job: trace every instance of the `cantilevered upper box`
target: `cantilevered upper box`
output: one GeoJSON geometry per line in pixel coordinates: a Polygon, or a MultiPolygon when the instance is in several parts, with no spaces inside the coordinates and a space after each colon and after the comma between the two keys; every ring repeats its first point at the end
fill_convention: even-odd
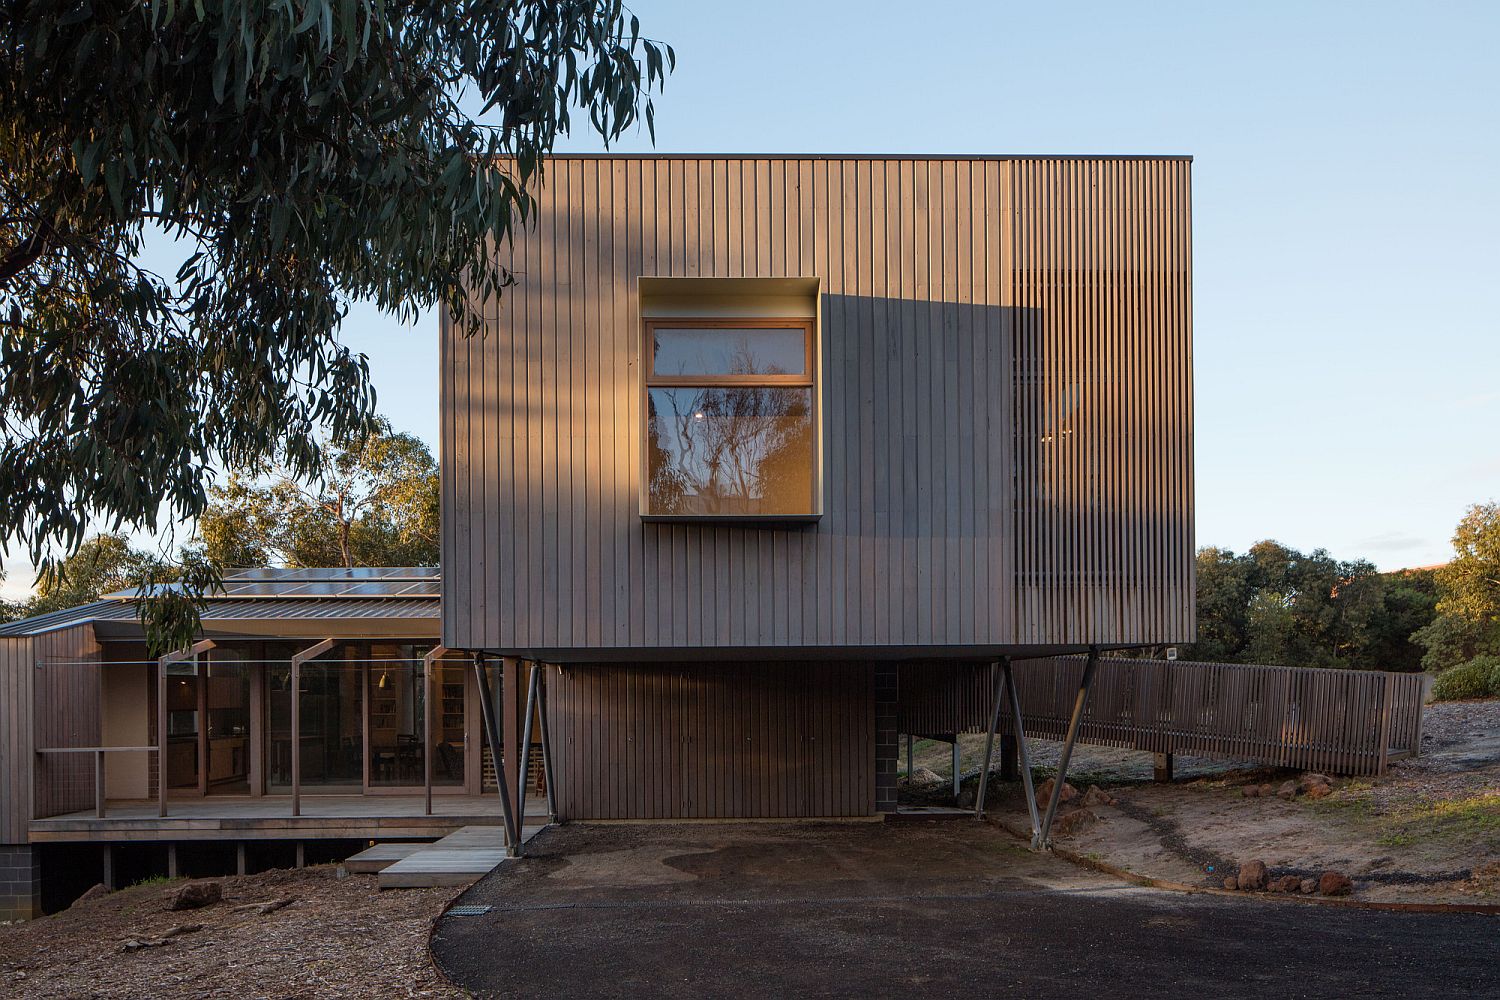
{"type": "Polygon", "coordinates": [[[1194,637],[1190,160],[1176,157],[703,156],[558,157],[547,161],[534,224],[496,254],[519,282],[487,310],[486,333],[471,337],[444,323],[442,366],[444,644],[557,661],[744,657],[964,657],[1186,641],[1194,637]]]}

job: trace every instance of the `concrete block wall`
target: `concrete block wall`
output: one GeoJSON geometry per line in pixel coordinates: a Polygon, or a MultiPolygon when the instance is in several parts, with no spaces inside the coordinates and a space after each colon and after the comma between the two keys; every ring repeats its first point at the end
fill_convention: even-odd
{"type": "Polygon", "coordinates": [[[40,915],[40,864],[37,849],[29,845],[0,845],[0,920],[30,919],[40,915]]]}
{"type": "Polygon", "coordinates": [[[876,664],[874,684],[875,710],[875,806],[878,813],[892,813],[897,811],[898,755],[897,704],[899,688],[897,664],[876,664]]]}

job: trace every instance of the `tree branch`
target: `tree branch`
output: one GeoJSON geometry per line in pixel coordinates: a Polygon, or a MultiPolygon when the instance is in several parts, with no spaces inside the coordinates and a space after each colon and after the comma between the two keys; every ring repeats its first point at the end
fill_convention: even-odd
{"type": "Polygon", "coordinates": [[[39,222],[35,231],[25,239],[13,250],[0,259],[0,287],[4,287],[11,279],[34,263],[50,249],[50,242],[55,233],[51,221],[43,219],[39,222]]]}

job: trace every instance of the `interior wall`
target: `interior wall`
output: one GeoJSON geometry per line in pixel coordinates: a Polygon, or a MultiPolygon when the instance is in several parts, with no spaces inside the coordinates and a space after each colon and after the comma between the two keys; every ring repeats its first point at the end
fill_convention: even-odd
{"type": "MultiPolygon", "coordinates": [[[[108,666],[102,669],[103,707],[103,746],[146,746],[151,744],[150,715],[152,708],[152,679],[148,666],[142,665],[108,666]]],[[[150,797],[150,755],[145,753],[112,753],[106,759],[106,795],[112,799],[145,799],[150,797]]]]}

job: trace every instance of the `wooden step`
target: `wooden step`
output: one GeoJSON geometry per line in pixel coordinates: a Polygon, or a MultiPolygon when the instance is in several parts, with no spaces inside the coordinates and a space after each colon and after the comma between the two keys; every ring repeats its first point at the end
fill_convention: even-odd
{"type": "Polygon", "coordinates": [[[348,872],[362,874],[377,873],[392,864],[409,856],[418,850],[430,846],[430,842],[383,842],[375,845],[346,859],[344,866],[348,872]]]}
{"type": "MultiPolygon", "coordinates": [[[[380,888],[456,887],[472,883],[508,859],[504,844],[503,828],[498,825],[470,825],[462,828],[430,845],[416,845],[418,849],[393,862],[379,871],[378,882],[380,888]]],[[[523,826],[522,837],[523,844],[542,830],[546,824],[523,826]]]]}

